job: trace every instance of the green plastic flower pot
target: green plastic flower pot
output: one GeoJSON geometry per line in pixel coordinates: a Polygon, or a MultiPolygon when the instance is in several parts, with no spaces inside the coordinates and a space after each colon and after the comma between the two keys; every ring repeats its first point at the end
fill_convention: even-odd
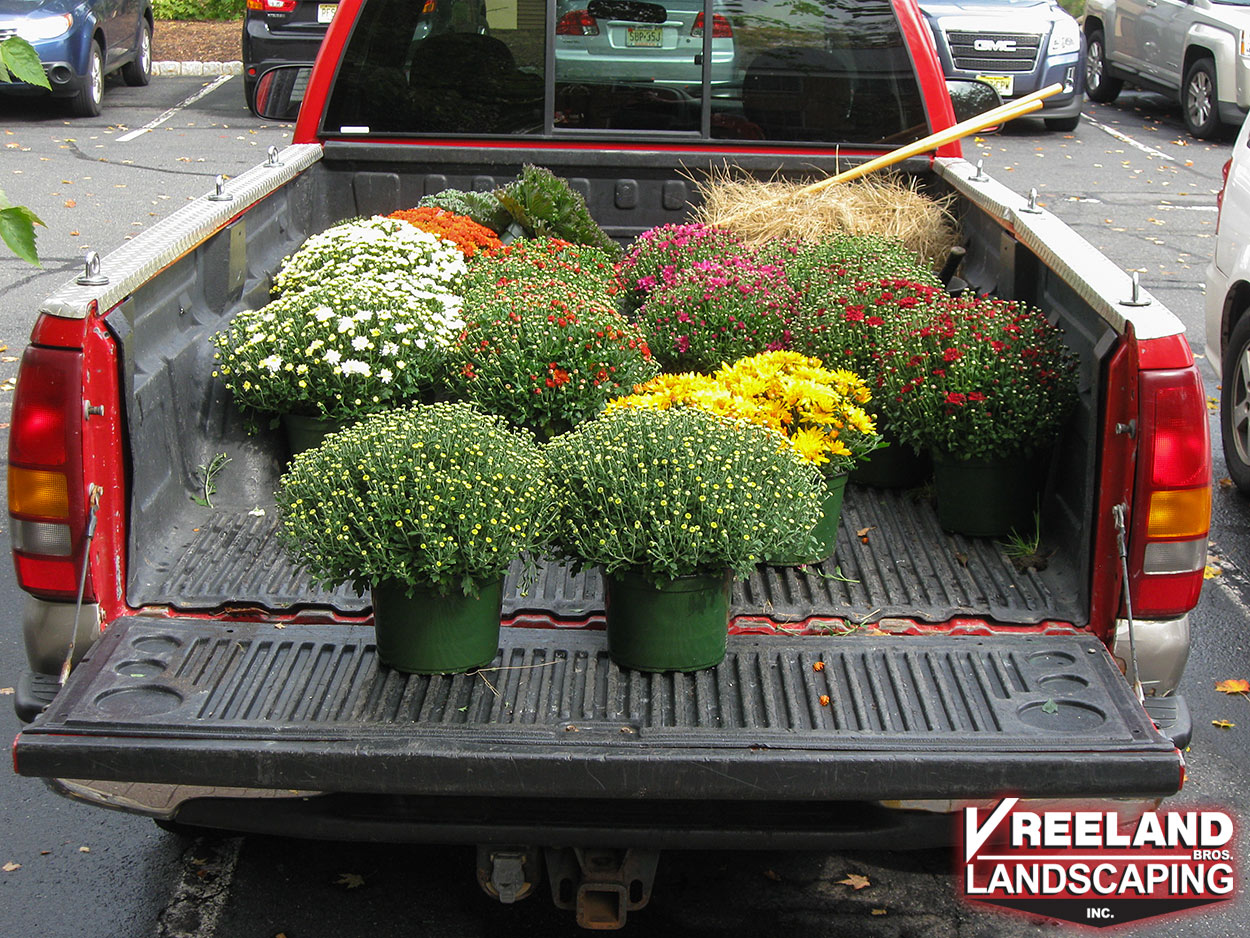
{"type": "Polygon", "coordinates": [[[891,440],[887,446],[874,451],[851,472],[850,481],[856,484],[879,488],[900,489],[910,488],[924,484],[932,470],[932,461],[926,452],[917,452],[910,445],[891,440]]]}
{"type": "Polygon", "coordinates": [[[327,434],[343,428],[346,424],[341,420],[293,414],[283,414],[280,420],[292,457],[304,451],[319,446],[327,434]]]}
{"type": "Polygon", "coordinates": [[[766,562],[771,565],[780,566],[821,563],[831,557],[835,550],[843,500],[848,478],[848,474],[843,474],[826,479],[826,496],[822,504],[822,514],[811,533],[817,544],[815,552],[809,556],[790,556],[770,557],[766,562]]]}
{"type": "Polygon", "coordinates": [[[478,596],[469,598],[458,592],[445,596],[432,589],[416,588],[409,596],[406,587],[392,583],[376,584],[372,590],[376,646],[381,662],[399,671],[420,674],[458,673],[491,664],[498,650],[503,588],[503,578],[482,586],[478,596]]]}
{"type": "Polygon", "coordinates": [[[1038,455],[1017,453],[994,460],[966,460],[939,453],[934,453],[934,479],[939,523],[945,531],[973,536],[1003,536],[1013,531],[1028,533],[1034,529],[1034,513],[1037,509],[1040,484],[1039,464],[1045,463],[1038,455]]]}
{"type": "Polygon", "coordinates": [[[626,572],[605,577],[608,644],[611,657],[619,666],[644,671],[693,671],[713,667],[723,660],[726,653],[729,616],[729,579],[727,575],[681,577],[659,585],[641,576],[626,572]]]}

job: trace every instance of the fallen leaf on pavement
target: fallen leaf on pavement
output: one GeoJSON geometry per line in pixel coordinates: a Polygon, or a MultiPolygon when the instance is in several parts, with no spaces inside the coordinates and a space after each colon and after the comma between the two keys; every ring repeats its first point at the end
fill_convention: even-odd
{"type": "Polygon", "coordinates": [[[857,891],[871,885],[869,878],[860,874],[850,873],[843,879],[836,882],[847,885],[857,891]]]}
{"type": "Polygon", "coordinates": [[[1224,720],[1211,720],[1212,725],[1218,728],[1225,729],[1233,728],[1236,724],[1232,722],[1224,720]]]}
{"type": "Polygon", "coordinates": [[[763,874],[764,877],[776,882],[782,881],[780,875],[770,869],[764,871],[763,874]]]}
{"type": "Polygon", "coordinates": [[[364,885],[365,881],[364,877],[359,874],[353,873],[342,873],[335,882],[336,885],[341,885],[348,889],[358,888],[364,885]]]}
{"type": "Polygon", "coordinates": [[[91,848],[87,846],[81,846],[77,849],[82,853],[91,853],[91,848]]]}
{"type": "Polygon", "coordinates": [[[5,687],[0,689],[0,695],[13,695],[15,691],[13,687],[5,687]]]}
{"type": "Polygon", "coordinates": [[[76,201],[71,199],[64,202],[64,206],[68,208],[76,207],[76,201]]]}
{"type": "Polygon", "coordinates": [[[887,914],[887,909],[881,909],[875,908],[871,910],[871,914],[875,916],[882,916],[887,914]]]}
{"type": "Polygon", "coordinates": [[[1243,679],[1228,679],[1215,683],[1215,690],[1228,694],[1233,694],[1238,693],[1243,694],[1250,693],[1250,681],[1243,679]]]}
{"type": "Polygon", "coordinates": [[[1203,572],[1204,579],[1209,579],[1221,576],[1223,571],[1217,567],[1208,564],[1204,568],[1204,574],[1203,572]]]}
{"type": "Polygon", "coordinates": [[[1232,488],[1234,484],[1230,477],[1223,477],[1218,480],[1219,486],[1224,489],[1232,488]]]}
{"type": "Polygon", "coordinates": [[[14,862],[6,862],[1,868],[5,872],[13,872],[21,868],[21,864],[14,862]]]}

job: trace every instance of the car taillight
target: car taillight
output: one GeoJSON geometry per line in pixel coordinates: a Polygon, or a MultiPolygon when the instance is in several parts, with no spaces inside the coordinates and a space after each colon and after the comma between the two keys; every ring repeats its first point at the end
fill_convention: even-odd
{"type": "Polygon", "coordinates": [[[555,31],[557,35],[590,36],[598,36],[600,31],[596,18],[590,14],[588,10],[583,9],[571,11],[563,15],[557,23],[555,31]]]}
{"type": "Polygon", "coordinates": [[[1211,459],[1207,407],[1202,379],[1192,361],[1187,367],[1142,370],[1139,377],[1139,409],[1140,437],[1130,553],[1130,586],[1134,616],[1146,619],[1181,615],[1196,606],[1204,577],[1207,541],[1211,515],[1211,459]]]}
{"type": "MultiPolygon", "coordinates": [[[[712,34],[713,38],[733,38],[733,32],[731,24],[725,16],[714,13],[712,34]]],[[[695,20],[691,32],[692,38],[701,38],[704,33],[705,20],[704,13],[700,11],[695,20]]]]}
{"type": "Polygon", "coordinates": [[[263,12],[272,13],[289,13],[294,11],[297,4],[297,0],[247,0],[246,5],[247,9],[263,12]]]}
{"type": "Polygon", "coordinates": [[[1220,189],[1216,196],[1217,210],[1216,233],[1219,233],[1223,202],[1230,172],[1232,164],[1232,158],[1230,158],[1222,165],[1222,181],[1220,189]]]}
{"type": "Polygon", "coordinates": [[[86,503],[82,486],[82,355],[80,351],[32,346],[26,349],[19,370],[12,411],[9,450],[8,495],[14,561],[18,584],[25,590],[48,599],[73,599],[77,597],[79,560],[85,525],[86,503]]]}

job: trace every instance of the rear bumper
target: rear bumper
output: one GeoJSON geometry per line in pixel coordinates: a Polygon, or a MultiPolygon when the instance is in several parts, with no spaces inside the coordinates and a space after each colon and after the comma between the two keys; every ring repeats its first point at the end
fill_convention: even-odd
{"type": "Polygon", "coordinates": [[[648,675],[619,669],[608,659],[603,632],[560,629],[505,629],[497,669],[473,675],[422,677],[398,674],[377,663],[371,629],[354,626],[306,626],[134,617],[115,621],[44,713],[15,742],[15,766],[24,775],[147,783],[344,792],[374,796],[592,799],[598,803],[832,801],[995,797],[1005,791],[1025,797],[1163,797],[1180,788],[1181,757],[1137,703],[1102,644],[1088,635],[731,637],[729,657],[717,668],[691,674],[648,675]]]}

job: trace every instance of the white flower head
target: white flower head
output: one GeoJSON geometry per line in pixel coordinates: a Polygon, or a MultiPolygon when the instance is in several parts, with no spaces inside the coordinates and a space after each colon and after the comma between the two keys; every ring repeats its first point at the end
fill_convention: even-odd
{"type": "Polygon", "coordinates": [[[362,336],[356,336],[351,340],[352,348],[357,351],[361,351],[372,346],[371,345],[366,337],[362,336]]]}
{"type": "Polygon", "coordinates": [[[330,349],[325,353],[324,360],[331,364],[337,364],[341,361],[342,357],[341,353],[335,349],[330,349]]]}

